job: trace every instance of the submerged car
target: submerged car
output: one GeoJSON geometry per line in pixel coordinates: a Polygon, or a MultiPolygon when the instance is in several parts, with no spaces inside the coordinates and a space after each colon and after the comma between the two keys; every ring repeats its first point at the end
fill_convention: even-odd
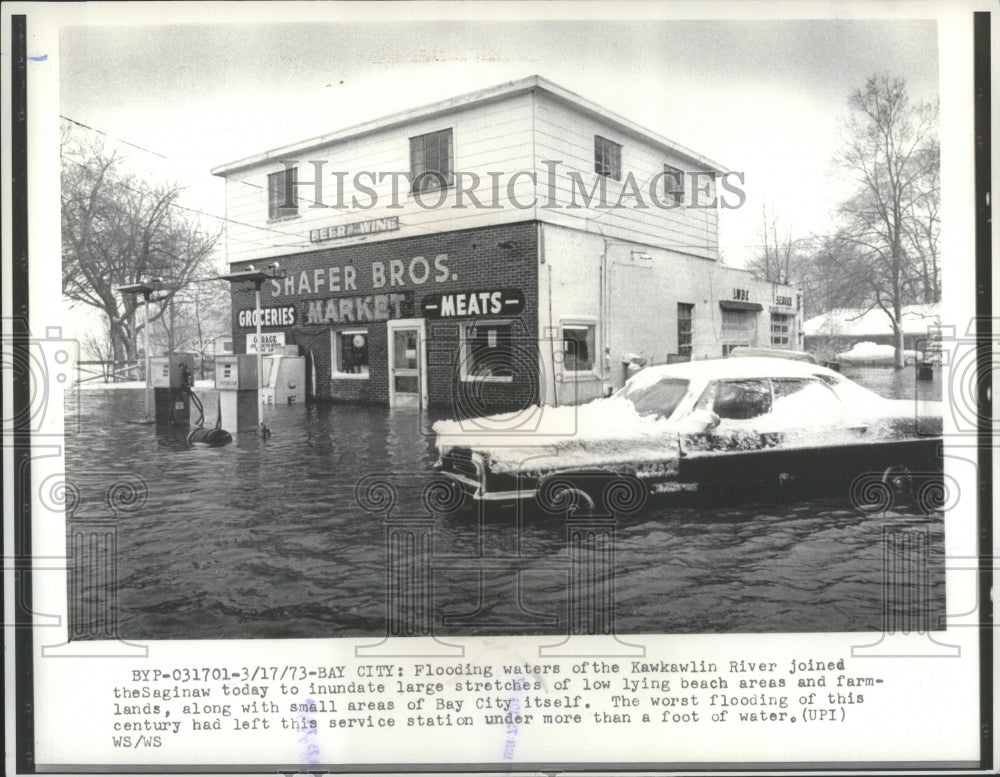
{"type": "Polygon", "coordinates": [[[699,361],[645,368],[611,396],[578,406],[536,407],[525,413],[437,423],[438,470],[474,499],[498,502],[535,497],[555,478],[592,508],[600,498],[599,492],[610,477],[626,478],[645,495],[683,491],[745,489],[752,498],[755,486],[796,483],[835,483],[868,495],[858,497],[859,505],[885,502],[886,491],[919,488],[941,477],[942,402],[885,399],[823,366],[781,358],[748,357],[699,361]]]}

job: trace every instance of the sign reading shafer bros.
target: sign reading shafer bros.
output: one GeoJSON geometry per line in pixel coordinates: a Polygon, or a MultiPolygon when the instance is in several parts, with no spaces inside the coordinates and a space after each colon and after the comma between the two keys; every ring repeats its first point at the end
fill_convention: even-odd
{"type": "Polygon", "coordinates": [[[524,294],[518,289],[509,288],[498,290],[490,290],[436,294],[424,297],[422,304],[423,315],[428,318],[443,318],[461,316],[514,315],[520,314],[524,308],[524,294]]]}
{"type": "MultiPolygon", "coordinates": [[[[449,264],[449,254],[440,253],[430,257],[418,255],[402,259],[377,260],[355,264],[350,260],[337,264],[289,271],[285,277],[271,279],[266,289],[273,301],[286,302],[286,306],[263,308],[262,326],[271,327],[372,322],[411,317],[416,314],[413,287],[459,282],[459,275],[449,264]]],[[[423,298],[422,315],[431,318],[474,316],[515,316],[525,311],[524,292],[515,288],[493,288],[473,291],[429,294],[423,298]]],[[[252,310],[241,310],[238,316],[238,327],[251,328],[255,325],[252,310]]]]}

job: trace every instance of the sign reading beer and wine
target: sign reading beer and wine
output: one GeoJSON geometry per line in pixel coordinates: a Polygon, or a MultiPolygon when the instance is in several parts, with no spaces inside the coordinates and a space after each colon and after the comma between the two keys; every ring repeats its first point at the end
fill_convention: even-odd
{"type": "Polygon", "coordinates": [[[355,222],[337,226],[314,229],[310,230],[310,241],[314,243],[346,238],[361,235],[375,234],[388,231],[394,231],[400,228],[398,216],[355,222]]]}

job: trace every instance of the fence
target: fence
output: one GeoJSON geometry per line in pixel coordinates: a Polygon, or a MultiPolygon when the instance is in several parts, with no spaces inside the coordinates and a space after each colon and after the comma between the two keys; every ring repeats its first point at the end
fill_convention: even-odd
{"type": "Polygon", "coordinates": [[[144,364],[140,362],[91,360],[89,361],[77,361],[77,382],[81,383],[102,380],[106,383],[125,381],[133,381],[144,380],[144,364]]]}

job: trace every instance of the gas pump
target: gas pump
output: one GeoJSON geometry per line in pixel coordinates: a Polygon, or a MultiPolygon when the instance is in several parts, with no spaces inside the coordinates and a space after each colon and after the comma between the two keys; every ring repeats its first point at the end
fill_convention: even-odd
{"type": "Polygon", "coordinates": [[[260,416],[257,398],[258,386],[257,355],[235,354],[216,357],[215,374],[216,389],[219,393],[221,426],[238,434],[243,433],[257,432],[260,421],[260,416]]]}
{"type": "Polygon", "coordinates": [[[191,388],[194,382],[194,356],[190,354],[173,354],[165,356],[150,358],[150,383],[154,391],[155,421],[158,426],[190,426],[191,388]]]}
{"type": "MultiPolygon", "coordinates": [[[[259,432],[264,439],[270,436],[270,431],[261,420],[261,404],[263,400],[263,386],[262,381],[264,374],[261,352],[259,348],[255,356],[237,355],[235,359],[226,358],[217,368],[216,377],[221,399],[226,396],[228,418],[235,422],[232,427],[238,432],[244,430],[248,421],[252,417],[255,423],[259,423],[259,432]],[[253,374],[254,390],[252,394],[253,410],[247,408],[249,388],[242,388],[248,383],[244,378],[244,372],[250,367],[244,367],[248,359],[253,359],[253,374]],[[223,384],[218,383],[221,373],[223,384]],[[229,364],[228,375],[225,365],[229,364]]],[[[276,262],[262,270],[256,270],[252,264],[247,269],[218,277],[233,283],[250,282],[255,290],[255,325],[257,343],[261,342],[262,327],[261,304],[261,286],[269,280],[285,277],[286,273],[276,262]]]]}
{"type": "Polygon", "coordinates": [[[298,346],[285,346],[286,353],[263,356],[264,378],[262,382],[263,388],[263,403],[267,405],[291,405],[305,402],[305,356],[297,356],[298,346]]]}

